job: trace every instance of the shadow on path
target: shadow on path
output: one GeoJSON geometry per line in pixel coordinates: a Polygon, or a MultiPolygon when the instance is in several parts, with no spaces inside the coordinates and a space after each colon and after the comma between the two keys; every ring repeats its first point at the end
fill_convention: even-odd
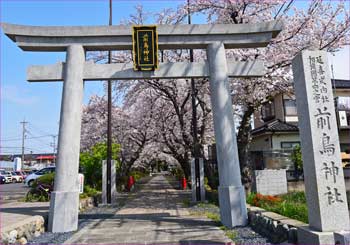
{"type": "Polygon", "coordinates": [[[97,214],[81,214],[80,218],[92,221],[66,241],[66,244],[231,244],[231,242],[217,226],[215,222],[205,218],[191,216],[188,210],[182,206],[184,200],[190,198],[190,194],[188,191],[174,190],[165,177],[160,175],[155,177],[145,184],[140,191],[136,193],[134,198],[128,201],[125,206],[114,214],[106,214],[102,216],[97,214]]]}

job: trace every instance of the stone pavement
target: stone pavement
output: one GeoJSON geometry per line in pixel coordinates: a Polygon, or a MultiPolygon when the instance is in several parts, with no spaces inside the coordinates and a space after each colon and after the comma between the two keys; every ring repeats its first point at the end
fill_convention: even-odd
{"type": "Polygon", "coordinates": [[[48,214],[49,202],[13,202],[11,203],[1,204],[0,211],[0,230],[2,231],[8,227],[18,223],[23,223],[24,220],[32,218],[34,216],[42,216],[45,218],[48,214]]]}
{"type": "MultiPolygon", "coordinates": [[[[184,198],[189,198],[190,196],[188,192],[173,189],[164,176],[159,175],[153,178],[136,194],[135,198],[131,200],[121,209],[111,216],[105,217],[101,217],[91,216],[91,222],[72,236],[65,244],[231,244],[233,242],[225,236],[224,232],[217,227],[214,222],[209,219],[191,216],[186,208],[182,208],[184,198]]],[[[86,215],[84,218],[90,218],[86,215]]]]}
{"type": "Polygon", "coordinates": [[[47,217],[48,213],[49,203],[37,202],[30,203],[18,202],[13,202],[11,203],[1,204],[0,211],[0,243],[6,244],[11,243],[9,244],[18,243],[23,244],[27,242],[27,240],[41,235],[44,231],[45,218],[47,217]]]}

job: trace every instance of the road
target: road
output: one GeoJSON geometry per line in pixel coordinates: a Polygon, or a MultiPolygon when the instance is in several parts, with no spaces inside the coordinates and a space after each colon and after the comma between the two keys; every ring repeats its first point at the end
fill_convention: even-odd
{"type": "Polygon", "coordinates": [[[0,199],[2,203],[6,203],[12,201],[16,201],[21,199],[25,196],[29,189],[30,188],[26,186],[22,183],[12,183],[8,184],[4,184],[0,185],[0,199]]]}

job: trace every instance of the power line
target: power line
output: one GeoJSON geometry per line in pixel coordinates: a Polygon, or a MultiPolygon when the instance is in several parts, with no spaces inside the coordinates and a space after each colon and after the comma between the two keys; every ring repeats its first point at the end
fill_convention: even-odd
{"type": "Polygon", "coordinates": [[[31,132],[27,131],[29,135],[33,136],[33,139],[37,142],[41,143],[41,144],[46,146],[44,147],[50,147],[52,146],[48,143],[43,141],[38,138],[35,137],[31,132]]]}
{"type": "Polygon", "coordinates": [[[21,149],[22,147],[6,146],[0,146],[0,148],[16,148],[21,149]]]}
{"type": "Polygon", "coordinates": [[[35,129],[33,130],[41,133],[39,134],[50,135],[54,135],[54,134],[44,131],[41,129],[40,129],[32,124],[33,123],[29,123],[29,127],[33,129],[35,129]]]}
{"type": "MultiPolygon", "coordinates": [[[[46,135],[31,137],[28,138],[27,136],[26,139],[27,140],[39,138],[51,137],[53,136],[51,133],[50,135],[46,135]]],[[[8,139],[2,140],[0,139],[1,142],[16,141],[22,140],[22,138],[16,138],[12,139],[8,139]]],[[[27,131],[28,133],[28,130],[27,131]]]]}

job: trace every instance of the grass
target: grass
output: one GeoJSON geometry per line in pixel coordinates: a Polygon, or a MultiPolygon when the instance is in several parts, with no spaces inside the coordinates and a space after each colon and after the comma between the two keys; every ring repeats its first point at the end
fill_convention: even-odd
{"type": "Polygon", "coordinates": [[[183,207],[190,207],[190,200],[189,199],[185,199],[182,201],[183,207]]]}
{"type": "MultiPolygon", "coordinates": [[[[247,203],[256,206],[260,207],[268,211],[274,212],[293,219],[298,220],[305,223],[308,223],[308,219],[307,206],[306,201],[305,192],[291,192],[286,194],[277,196],[265,196],[256,193],[252,193],[247,196],[247,203]]],[[[208,188],[206,192],[206,196],[209,202],[212,205],[218,206],[218,194],[216,190],[208,190],[208,188]]],[[[197,205],[200,206],[201,204],[197,205]]]]}
{"type": "Polygon", "coordinates": [[[256,206],[260,207],[268,211],[274,212],[290,218],[298,220],[308,224],[307,204],[306,203],[305,192],[292,192],[283,195],[275,196],[265,196],[260,194],[254,193],[249,194],[247,198],[247,203],[256,206]]]}
{"type": "MultiPolygon", "coordinates": [[[[198,210],[194,211],[190,211],[191,215],[200,216],[204,216],[210,219],[215,222],[215,223],[220,229],[224,231],[226,236],[233,241],[235,241],[235,239],[237,236],[237,232],[235,231],[233,231],[222,225],[221,221],[220,216],[219,214],[208,211],[201,211],[198,210]]],[[[197,207],[201,208],[206,209],[218,208],[218,206],[214,204],[208,203],[199,203],[198,202],[197,207]]]]}

